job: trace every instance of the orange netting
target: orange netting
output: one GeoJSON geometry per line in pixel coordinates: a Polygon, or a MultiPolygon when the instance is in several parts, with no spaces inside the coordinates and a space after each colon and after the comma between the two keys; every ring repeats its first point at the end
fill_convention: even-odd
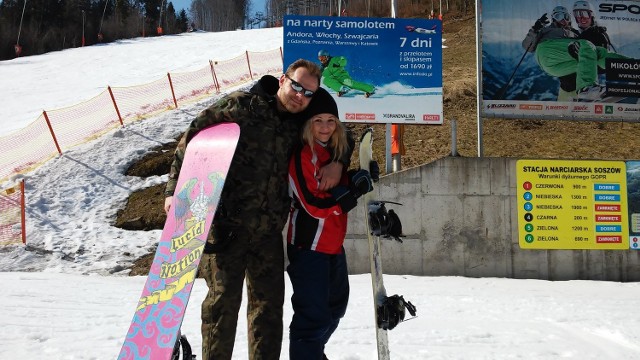
{"type": "Polygon", "coordinates": [[[108,92],[106,90],[95,97],[86,101],[66,108],[47,111],[46,112],[61,150],[65,150],[69,148],[95,138],[103,134],[107,131],[115,127],[120,125],[114,105],[108,92]]]}
{"type": "Polygon", "coordinates": [[[0,246],[23,243],[25,238],[23,235],[23,231],[24,231],[22,222],[23,214],[22,210],[23,206],[23,185],[21,184],[2,190],[0,190],[0,246]]]}
{"type": "Polygon", "coordinates": [[[210,66],[192,72],[184,73],[171,73],[171,79],[173,84],[174,92],[178,105],[199,100],[203,98],[211,95],[217,92],[216,90],[215,81],[210,66]]]}
{"type": "Polygon", "coordinates": [[[282,55],[280,49],[274,49],[274,50],[263,52],[248,52],[249,63],[251,67],[251,73],[255,81],[263,75],[267,74],[277,76],[281,75],[283,72],[283,64],[282,55]]]}
{"type": "Polygon", "coordinates": [[[58,154],[55,144],[44,117],[40,115],[37,120],[30,124],[26,127],[13,133],[8,136],[0,138],[0,184],[10,179],[11,176],[31,170],[58,154]]]}
{"type": "Polygon", "coordinates": [[[128,87],[112,87],[113,94],[124,123],[140,120],[155,115],[160,112],[168,110],[174,109],[175,107],[168,78],[166,77],[147,84],[128,87]]]}
{"type": "MultiPolygon", "coordinates": [[[[51,158],[74,146],[87,142],[122,124],[147,118],[163,111],[174,109],[177,105],[195,101],[218,92],[222,89],[230,88],[254,80],[265,74],[278,75],[282,73],[282,50],[279,48],[271,51],[254,53],[250,52],[229,60],[210,62],[209,66],[192,72],[172,74],[150,83],[129,87],[109,88],[93,98],[78,104],[64,108],[46,111],[26,127],[7,136],[0,137],[0,185],[12,179],[18,174],[30,171],[51,158]]],[[[22,190],[10,189],[0,190],[0,245],[14,242],[17,235],[21,242],[22,231],[21,224],[23,213],[21,206],[22,190]]]]}
{"type": "Polygon", "coordinates": [[[230,60],[213,62],[212,67],[221,90],[230,88],[251,81],[251,76],[249,73],[249,68],[246,55],[242,55],[230,60]]]}

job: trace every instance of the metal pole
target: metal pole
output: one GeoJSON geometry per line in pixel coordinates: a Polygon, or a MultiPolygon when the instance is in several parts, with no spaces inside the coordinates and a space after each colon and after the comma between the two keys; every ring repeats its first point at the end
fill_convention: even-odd
{"type": "Polygon", "coordinates": [[[482,56],[480,48],[480,39],[479,41],[481,16],[480,11],[478,5],[478,0],[475,1],[476,11],[476,47],[477,57],[476,61],[477,77],[477,94],[476,98],[477,106],[476,104],[477,120],[477,127],[478,143],[477,145],[478,157],[483,157],[483,140],[482,136],[483,128],[481,113],[482,97],[481,74],[482,71],[481,66],[482,56]]]}
{"type": "MultiPolygon", "coordinates": [[[[392,135],[393,135],[392,128],[394,126],[401,126],[399,125],[391,124],[387,124],[385,133],[387,138],[386,141],[387,145],[386,149],[387,155],[387,161],[386,165],[387,169],[387,173],[395,172],[401,170],[401,153],[393,154],[392,153],[393,148],[392,143],[393,142],[392,135]]],[[[396,18],[397,9],[395,0],[391,0],[391,17],[396,18]]]]}
{"type": "Polygon", "coordinates": [[[23,22],[24,12],[25,14],[26,4],[27,0],[24,1],[23,9],[20,22],[19,30],[16,44],[19,45],[19,41],[21,32],[21,27],[23,22]]]}
{"type": "Polygon", "coordinates": [[[82,38],[81,43],[82,41],[82,47],[86,46],[85,45],[85,12],[86,11],[82,10],[82,38]]]}
{"type": "Polygon", "coordinates": [[[451,152],[451,156],[455,156],[454,157],[458,155],[457,150],[457,123],[454,117],[451,120],[451,126],[452,136],[451,143],[452,141],[451,152]]]}

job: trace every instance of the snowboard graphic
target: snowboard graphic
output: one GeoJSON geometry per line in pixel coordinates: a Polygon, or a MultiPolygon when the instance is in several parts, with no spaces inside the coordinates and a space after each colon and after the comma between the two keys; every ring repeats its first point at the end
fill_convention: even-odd
{"type": "Polygon", "coordinates": [[[235,151],[240,132],[238,125],[233,123],[222,123],[199,131],[188,144],[169,213],[161,235],[157,250],[128,332],[118,358],[120,360],[141,359],[170,360],[184,316],[208,232],[216,210],[228,170],[235,151]]]}
{"type": "MultiPolygon", "coordinates": [[[[383,281],[382,260],[380,252],[380,237],[372,235],[369,217],[369,205],[373,200],[373,193],[370,192],[364,195],[364,211],[369,243],[370,255],[370,265],[372,280],[374,307],[374,320],[376,331],[378,360],[388,360],[390,356],[388,342],[388,333],[378,325],[379,314],[378,313],[387,296],[383,281]]],[[[359,149],[359,154],[360,168],[370,171],[370,162],[373,158],[372,145],[373,140],[372,135],[372,130],[370,127],[362,136],[359,149]]]]}

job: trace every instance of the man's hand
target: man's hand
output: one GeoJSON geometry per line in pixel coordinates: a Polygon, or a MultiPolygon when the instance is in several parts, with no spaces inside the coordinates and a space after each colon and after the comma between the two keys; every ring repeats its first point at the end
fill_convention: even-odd
{"type": "Polygon", "coordinates": [[[569,44],[567,49],[569,54],[576,60],[579,61],[579,57],[580,43],[579,41],[574,41],[569,44]]]}
{"type": "Polygon", "coordinates": [[[549,21],[546,13],[545,13],[537,20],[536,21],[532,27],[535,32],[539,31],[548,24],[549,24],[549,21]]]}
{"type": "Polygon", "coordinates": [[[320,181],[319,188],[320,191],[327,191],[332,188],[339,184],[342,174],[343,164],[336,162],[331,162],[320,169],[318,176],[318,180],[320,181]]]}
{"type": "Polygon", "coordinates": [[[170,196],[165,198],[164,207],[165,213],[166,211],[167,215],[171,207],[172,197],[173,196],[170,196]]]}

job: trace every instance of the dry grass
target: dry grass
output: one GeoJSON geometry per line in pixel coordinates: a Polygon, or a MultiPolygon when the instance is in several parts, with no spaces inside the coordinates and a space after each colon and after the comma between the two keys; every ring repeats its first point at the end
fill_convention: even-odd
{"type": "MultiPolygon", "coordinates": [[[[615,160],[640,159],[640,124],[636,123],[554,120],[498,119],[482,119],[483,156],[552,159],[588,159],[615,160]]],[[[451,154],[451,122],[455,118],[457,126],[457,150],[459,155],[470,157],[478,156],[478,130],[476,96],[476,59],[475,16],[457,17],[452,13],[444,25],[444,36],[448,48],[443,49],[443,97],[445,121],[443,125],[406,125],[405,140],[406,153],[401,157],[403,169],[428,163],[451,154]]],[[[385,125],[374,125],[375,157],[383,165],[385,158],[384,149],[385,125]]],[[[357,135],[364,126],[358,125],[353,127],[357,135]]]]}

